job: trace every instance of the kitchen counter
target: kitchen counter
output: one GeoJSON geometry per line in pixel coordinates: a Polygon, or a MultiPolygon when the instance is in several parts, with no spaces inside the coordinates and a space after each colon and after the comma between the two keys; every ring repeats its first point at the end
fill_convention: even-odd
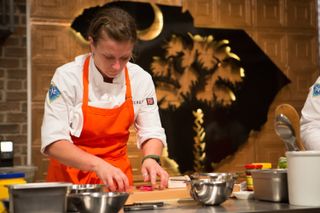
{"type": "MultiPolygon", "coordinates": [[[[255,200],[256,199],[242,200],[234,198],[230,198],[224,202],[220,205],[216,206],[206,206],[199,203],[193,200],[190,196],[189,190],[186,188],[174,188],[172,189],[158,190],[147,192],[143,192],[138,190],[133,192],[129,197],[126,203],[126,205],[137,203],[164,202],[164,206],[157,207],[151,210],[125,211],[135,213],[135,212],[148,213],[173,213],[223,213],[227,212],[240,213],[255,213],[253,212],[261,213],[265,213],[269,212],[273,213],[277,212],[286,213],[320,213],[320,206],[316,207],[291,205],[287,203],[272,202],[255,200]]],[[[134,207],[138,207],[136,204],[134,207]]]]}
{"type": "MultiPolygon", "coordinates": [[[[173,213],[171,212],[180,213],[218,213],[231,212],[238,213],[245,212],[249,213],[252,212],[265,213],[269,212],[274,213],[274,212],[289,213],[311,213],[320,212],[320,207],[300,206],[290,205],[287,203],[282,203],[270,202],[254,200],[239,200],[231,198],[226,201],[220,205],[216,206],[205,206],[200,204],[196,202],[191,199],[186,199],[171,201],[166,201],[163,207],[158,207],[153,210],[144,210],[140,212],[147,213],[173,213]]],[[[130,212],[137,212],[135,211],[127,211],[130,212]]]]}

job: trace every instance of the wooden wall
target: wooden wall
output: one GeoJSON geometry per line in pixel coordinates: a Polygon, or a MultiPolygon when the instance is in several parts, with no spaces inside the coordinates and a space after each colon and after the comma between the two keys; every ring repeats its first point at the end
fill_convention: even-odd
{"type": "MultiPolygon", "coordinates": [[[[308,88],[315,80],[318,75],[318,56],[317,7],[316,0],[193,0],[185,0],[181,1],[175,0],[159,0],[154,2],[161,4],[180,6],[182,10],[189,10],[194,18],[195,26],[240,29],[244,29],[284,73],[292,82],[278,94],[270,108],[268,119],[261,131],[251,132],[248,142],[234,155],[229,157],[219,165],[218,171],[242,171],[244,164],[252,162],[271,162],[276,165],[278,158],[284,155],[285,149],[283,144],[275,133],[273,128],[274,110],[277,105],[283,103],[290,103],[300,112],[308,92],[308,88]]],[[[88,51],[87,46],[79,40],[70,28],[71,21],[87,7],[108,2],[101,0],[71,0],[67,1],[61,0],[52,1],[48,0],[31,0],[31,14],[29,26],[31,27],[32,58],[32,144],[33,164],[39,167],[35,180],[41,182],[46,174],[47,159],[40,154],[40,130],[42,119],[44,97],[48,88],[50,80],[56,67],[68,61],[73,60],[74,56],[88,51]]],[[[140,158],[134,143],[134,132],[130,139],[129,149],[131,154],[136,179],[140,180],[139,172],[140,158]]],[[[171,174],[176,174],[173,168],[171,174]]]]}

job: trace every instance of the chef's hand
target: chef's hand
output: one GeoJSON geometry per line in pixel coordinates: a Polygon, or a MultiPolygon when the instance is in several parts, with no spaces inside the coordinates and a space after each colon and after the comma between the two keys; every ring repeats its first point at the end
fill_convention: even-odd
{"type": "Polygon", "coordinates": [[[129,182],[127,177],[119,168],[115,167],[107,162],[103,160],[96,165],[95,171],[98,176],[103,182],[104,185],[105,183],[110,191],[128,191],[130,186],[129,187],[129,182]]]}
{"type": "Polygon", "coordinates": [[[144,160],[141,167],[141,171],[144,179],[144,182],[150,181],[152,185],[153,189],[157,187],[156,181],[158,175],[160,178],[160,189],[162,189],[167,188],[168,184],[169,175],[168,174],[154,159],[149,158],[144,160]]]}

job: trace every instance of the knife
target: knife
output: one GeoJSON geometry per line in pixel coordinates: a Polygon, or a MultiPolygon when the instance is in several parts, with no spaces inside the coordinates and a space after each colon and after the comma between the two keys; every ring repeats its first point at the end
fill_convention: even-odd
{"type": "Polygon", "coordinates": [[[158,207],[155,205],[137,205],[129,206],[125,205],[124,207],[124,211],[133,211],[148,210],[153,210],[158,207]]]}
{"type": "Polygon", "coordinates": [[[164,205],[164,202],[136,202],[138,203],[129,204],[124,206],[124,211],[131,211],[148,210],[153,210],[164,205]]]}

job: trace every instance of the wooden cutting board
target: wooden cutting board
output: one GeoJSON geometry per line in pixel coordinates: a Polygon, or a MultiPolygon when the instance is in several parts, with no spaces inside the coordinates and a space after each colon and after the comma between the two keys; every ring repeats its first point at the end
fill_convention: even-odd
{"type": "Polygon", "coordinates": [[[186,199],[191,198],[189,191],[186,186],[182,188],[169,188],[161,190],[156,189],[151,191],[143,191],[136,189],[131,192],[128,199],[127,200],[126,204],[131,204],[139,202],[151,202],[171,200],[186,199]]]}

